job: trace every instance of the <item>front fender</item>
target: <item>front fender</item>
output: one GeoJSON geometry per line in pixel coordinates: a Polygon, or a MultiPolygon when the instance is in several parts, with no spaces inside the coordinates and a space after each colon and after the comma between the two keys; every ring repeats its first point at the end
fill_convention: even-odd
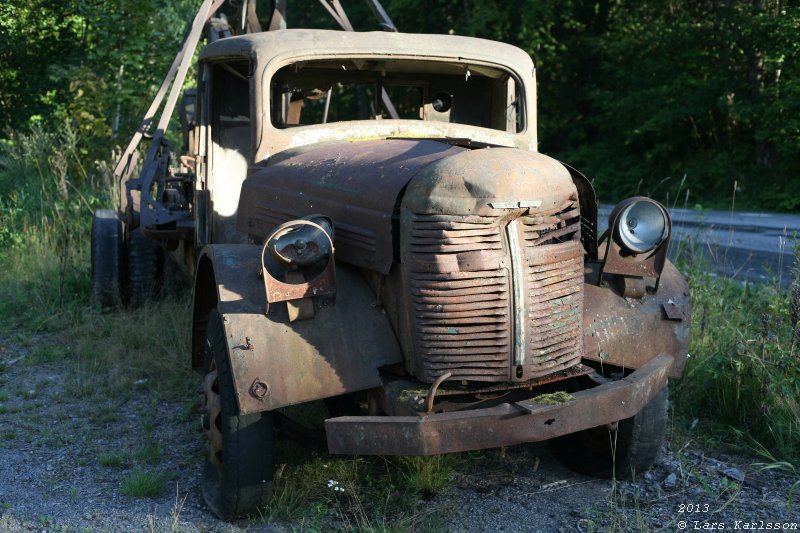
{"type": "Polygon", "coordinates": [[[612,286],[598,286],[590,282],[584,285],[584,358],[604,364],[614,365],[623,369],[638,369],[657,356],[664,354],[672,356],[674,360],[670,373],[671,378],[680,378],[687,358],[690,338],[691,304],[690,288],[671,262],[667,261],[664,267],[657,292],[645,295],[642,299],[625,298],[612,286]]]}
{"type": "Polygon", "coordinates": [[[261,248],[253,245],[208,245],[201,253],[195,287],[195,328],[202,328],[202,311],[196,307],[216,297],[216,304],[223,321],[238,405],[241,414],[263,411],[380,386],[382,382],[378,369],[383,366],[402,362],[402,353],[387,317],[381,307],[375,305],[375,296],[367,283],[355,268],[340,264],[336,266],[337,294],[335,300],[324,298],[315,299],[315,318],[289,323],[285,302],[271,304],[267,315],[264,285],[259,274],[261,248]]]}

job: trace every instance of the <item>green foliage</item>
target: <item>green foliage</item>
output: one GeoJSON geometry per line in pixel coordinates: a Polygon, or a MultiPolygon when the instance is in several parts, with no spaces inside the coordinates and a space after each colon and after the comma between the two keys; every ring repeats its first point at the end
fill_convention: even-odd
{"type": "Polygon", "coordinates": [[[426,497],[432,497],[445,487],[453,472],[458,460],[459,455],[449,454],[429,457],[398,457],[398,463],[406,485],[414,492],[426,497]]]}
{"type": "Polygon", "coordinates": [[[797,46],[786,41],[800,23],[798,8],[780,9],[776,2],[759,11],[749,2],[714,3],[700,2],[677,2],[669,9],[656,9],[634,2],[622,2],[609,12],[609,29],[602,37],[603,49],[598,78],[589,88],[589,100],[594,112],[587,123],[591,135],[588,144],[566,148],[568,153],[588,170],[604,199],[627,194],[642,179],[647,189],[666,176],[689,174],[695,196],[713,205],[720,205],[719,192],[731,190],[735,181],[749,204],[774,209],[792,209],[800,200],[791,169],[800,164],[795,147],[800,135],[797,114],[786,114],[798,104],[791,95],[800,84],[800,72],[786,60],[799,57],[797,46]],[[609,197],[607,191],[620,191],[609,197]]]}
{"type": "Polygon", "coordinates": [[[791,514],[796,495],[800,490],[800,470],[793,464],[787,461],[779,461],[770,453],[764,449],[758,450],[765,459],[769,462],[763,463],[758,463],[759,471],[775,471],[784,473],[792,477],[797,479],[789,488],[787,492],[787,508],[791,514]]]}
{"type": "MultiPolygon", "coordinates": [[[[735,1],[723,2],[676,0],[665,3],[643,3],[630,0],[599,0],[591,2],[540,0],[498,3],[487,0],[384,0],[384,5],[400,31],[462,34],[510,42],[530,52],[537,66],[541,150],[573,163],[593,178],[602,201],[613,201],[637,192],[656,194],[663,179],[688,175],[693,198],[713,207],[724,203],[719,194],[738,186],[745,206],[789,211],[800,207],[800,183],[795,174],[800,165],[800,66],[800,8],[795,0],[735,1]]],[[[76,155],[67,167],[77,184],[93,173],[94,162],[105,158],[113,145],[124,143],[137,125],[200,2],[193,0],[165,3],[135,0],[96,2],[36,0],[0,6],[0,90],[0,132],[22,131],[42,123],[57,132],[66,123],[77,136],[76,155]]],[[[339,28],[317,1],[288,3],[289,27],[339,28]]],[[[379,29],[365,2],[349,2],[345,7],[356,30],[363,31],[379,29]]],[[[270,1],[257,2],[262,26],[269,24],[270,1]]],[[[0,243],[14,241],[16,236],[0,227],[0,243]]],[[[222,8],[235,21],[237,10],[227,5],[222,8]]]]}
{"type": "Polygon", "coordinates": [[[0,7],[0,96],[0,132],[19,131],[32,126],[44,124],[55,131],[67,122],[79,136],[78,150],[84,166],[83,180],[93,161],[104,160],[113,144],[127,141],[179,47],[187,24],[199,6],[199,2],[191,0],[164,3],[151,0],[121,0],[113,3],[99,2],[34,0],[24,3],[3,3],[0,7]]]}
{"type": "Polygon", "coordinates": [[[66,360],[71,364],[66,385],[71,393],[81,397],[104,396],[118,398],[121,389],[133,394],[132,383],[148,383],[147,390],[156,396],[186,392],[191,381],[186,355],[188,351],[188,306],[185,298],[153,303],[140,309],[108,315],[89,306],[89,237],[92,214],[96,208],[110,204],[111,180],[96,176],[93,183],[78,183],[70,172],[61,172],[66,167],[79,162],[77,136],[68,125],[56,134],[36,125],[28,134],[14,136],[0,145],[0,302],[0,333],[19,335],[22,343],[27,343],[39,333],[62,332],[66,340],[57,344],[39,342],[31,351],[31,363],[66,360]],[[175,318],[173,327],[165,326],[164,316],[175,318]],[[54,150],[66,156],[54,160],[54,150]]]}
{"type": "Polygon", "coordinates": [[[643,3],[631,0],[603,0],[591,2],[544,0],[501,3],[484,0],[440,0],[434,1],[386,0],[385,5],[402,31],[465,34],[508,42],[529,51],[537,67],[540,149],[581,168],[594,182],[601,200],[611,202],[638,192],[658,194],[665,177],[674,182],[688,175],[693,199],[718,208],[727,202],[727,193],[737,184],[748,207],[790,211],[800,207],[800,180],[795,179],[800,163],[800,45],[796,37],[800,29],[800,8],[795,1],[771,0],[756,3],[743,0],[727,2],[680,0],[663,3],[643,3]]]}
{"type": "Polygon", "coordinates": [[[121,495],[137,498],[159,498],[165,491],[165,478],[163,474],[143,471],[138,471],[130,474],[121,480],[120,487],[121,495]]]}
{"type": "Polygon", "coordinates": [[[734,280],[716,278],[706,273],[701,264],[688,267],[693,303],[691,355],[686,365],[683,378],[675,386],[674,400],[677,412],[683,420],[703,420],[713,412],[713,420],[707,420],[705,425],[715,424],[718,431],[734,444],[766,450],[783,459],[794,461],[800,460],[800,442],[796,439],[800,424],[800,367],[797,344],[790,318],[790,296],[776,284],[743,285],[734,280]]]}
{"type": "Polygon", "coordinates": [[[369,457],[352,459],[334,458],[310,458],[306,455],[297,456],[297,450],[279,448],[277,458],[288,463],[280,466],[274,484],[272,500],[263,517],[267,521],[285,520],[302,521],[310,529],[318,528],[324,516],[337,515],[342,523],[336,529],[366,531],[395,531],[434,530],[441,526],[435,517],[426,513],[425,503],[419,498],[429,498],[442,489],[451,477],[458,456],[389,458],[369,457]]]}
{"type": "Polygon", "coordinates": [[[118,468],[124,466],[126,462],[125,457],[121,454],[114,452],[110,452],[102,454],[98,457],[98,461],[101,466],[111,468],[118,468]]]}
{"type": "Polygon", "coordinates": [[[80,165],[76,138],[70,126],[66,125],[57,133],[52,133],[37,125],[27,134],[14,136],[0,145],[0,256],[0,327],[34,331],[62,327],[63,323],[74,323],[88,294],[88,237],[93,209],[107,201],[103,190],[90,191],[86,185],[77,183],[69,169],[80,165]]]}

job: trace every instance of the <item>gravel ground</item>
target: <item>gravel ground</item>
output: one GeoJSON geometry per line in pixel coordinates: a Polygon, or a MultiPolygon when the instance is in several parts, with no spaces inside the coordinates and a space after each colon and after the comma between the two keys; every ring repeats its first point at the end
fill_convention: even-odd
{"type": "Polygon", "coordinates": [[[621,531],[674,531],[712,529],[747,529],[744,523],[775,522],[792,522],[800,531],[800,511],[787,508],[787,492],[795,479],[774,473],[756,472],[751,460],[731,457],[712,458],[697,450],[685,449],[676,453],[664,448],[656,465],[634,482],[613,482],[585,477],[568,470],[551,455],[547,445],[538,444],[509,451],[506,458],[488,466],[486,471],[457,474],[454,485],[444,491],[432,502],[450,517],[451,531],[468,532],[502,531],[561,532],[621,531]],[[711,528],[714,523],[725,527],[711,528]]]}
{"type": "MultiPolygon", "coordinates": [[[[304,523],[266,524],[259,520],[226,524],[216,519],[203,505],[197,488],[203,449],[190,408],[186,404],[153,400],[144,382],[134,386],[140,389],[116,398],[76,395],[75,391],[87,390],[86,383],[76,383],[66,362],[28,364],[28,349],[8,340],[0,345],[0,531],[307,531],[304,523]],[[170,489],[154,499],[123,496],[122,482],[134,473],[159,474],[170,489]]],[[[435,497],[418,505],[426,512],[438,515],[445,529],[454,532],[522,531],[543,532],[729,530],[773,529],[775,521],[800,528],[800,511],[787,507],[787,495],[796,478],[774,471],[758,473],[751,459],[703,451],[690,443],[681,450],[664,449],[656,466],[633,483],[591,479],[569,471],[552,456],[544,443],[485,453],[485,459],[470,462],[453,475],[450,484],[435,497]]],[[[321,527],[335,530],[335,521],[321,527]]]]}

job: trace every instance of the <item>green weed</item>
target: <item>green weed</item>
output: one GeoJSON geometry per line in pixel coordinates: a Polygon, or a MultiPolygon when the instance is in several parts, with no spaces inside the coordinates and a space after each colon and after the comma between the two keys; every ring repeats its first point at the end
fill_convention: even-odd
{"type": "Polygon", "coordinates": [[[110,452],[99,455],[98,461],[101,466],[112,468],[116,468],[124,466],[126,463],[126,457],[122,454],[115,452],[110,452]]]}
{"type": "Polygon", "coordinates": [[[75,325],[71,331],[74,352],[69,362],[66,386],[69,393],[80,398],[100,398],[117,401],[133,395],[151,395],[155,399],[189,397],[196,378],[189,367],[188,300],[184,297],[180,299],[152,303],[141,309],[121,311],[113,314],[103,314],[87,309],[86,322],[75,325]],[[146,383],[146,387],[131,388],[136,382],[146,383]]]}
{"type": "Polygon", "coordinates": [[[755,464],[759,472],[768,471],[772,471],[781,472],[798,479],[789,487],[787,493],[787,507],[790,514],[792,512],[795,496],[800,490],[800,469],[790,462],[777,460],[768,450],[762,448],[758,451],[768,462],[755,464]]]}
{"type": "Polygon", "coordinates": [[[301,457],[294,457],[298,464],[284,464],[279,467],[273,487],[273,496],[265,516],[271,520],[294,520],[302,517],[309,518],[321,518],[314,513],[310,516],[305,512],[309,509],[325,512],[333,501],[336,493],[355,489],[358,485],[359,472],[369,467],[367,459],[338,460],[340,459],[327,460],[301,457]]]}
{"type": "Polygon", "coordinates": [[[184,508],[188,494],[184,494],[181,498],[178,485],[176,482],[175,491],[175,500],[171,512],[172,521],[170,531],[175,532],[181,532],[180,523],[180,516],[184,508]]]}
{"type": "MultiPolygon", "coordinates": [[[[304,523],[304,529],[317,530],[325,517],[332,513],[339,517],[341,529],[359,531],[395,531],[436,530],[439,526],[437,518],[426,512],[426,507],[418,500],[432,495],[441,488],[449,477],[457,456],[445,456],[434,458],[403,458],[398,460],[378,457],[347,459],[294,456],[295,464],[280,465],[274,482],[272,499],[263,516],[264,521],[284,520],[304,523]]],[[[279,451],[278,456],[282,457],[292,452],[279,451]]]]}
{"type": "Polygon", "coordinates": [[[414,492],[426,497],[431,497],[444,487],[447,483],[457,465],[459,457],[456,453],[438,456],[426,457],[399,457],[398,462],[405,484],[414,492]]]}
{"type": "Polygon", "coordinates": [[[611,499],[596,503],[584,512],[584,517],[578,521],[579,530],[589,533],[623,533],[634,531],[642,533],[652,531],[650,520],[641,509],[638,499],[634,497],[634,501],[611,499]]]}
{"type": "Polygon", "coordinates": [[[113,405],[109,404],[107,405],[103,405],[97,408],[90,416],[90,421],[95,424],[104,426],[113,424],[119,420],[118,408],[113,405]]]}
{"type": "Polygon", "coordinates": [[[0,145],[0,190],[7,193],[0,196],[0,267],[4,275],[0,287],[0,330],[17,331],[28,333],[46,330],[59,330],[81,319],[83,304],[88,293],[88,235],[93,209],[107,203],[108,191],[91,191],[84,186],[82,175],[66,173],[66,168],[75,168],[80,165],[75,147],[77,140],[68,123],[55,134],[34,126],[27,135],[14,135],[0,145]],[[72,158],[68,163],[63,157],[72,158]]]}
{"type": "Polygon", "coordinates": [[[31,400],[35,399],[38,395],[39,392],[37,388],[31,388],[20,393],[20,397],[23,399],[27,400],[31,400]]]}
{"type": "Polygon", "coordinates": [[[29,365],[34,365],[43,363],[47,363],[59,360],[65,358],[65,353],[62,347],[55,344],[46,343],[38,345],[32,349],[28,358],[26,358],[25,363],[29,365]]]}
{"type": "Polygon", "coordinates": [[[131,474],[124,478],[120,484],[120,491],[122,495],[137,498],[157,498],[163,495],[165,491],[165,479],[163,474],[150,472],[139,471],[131,474]]]}
{"type": "Polygon", "coordinates": [[[140,462],[152,464],[157,463],[161,456],[161,448],[155,440],[148,439],[138,451],[134,455],[135,459],[140,462]]]}

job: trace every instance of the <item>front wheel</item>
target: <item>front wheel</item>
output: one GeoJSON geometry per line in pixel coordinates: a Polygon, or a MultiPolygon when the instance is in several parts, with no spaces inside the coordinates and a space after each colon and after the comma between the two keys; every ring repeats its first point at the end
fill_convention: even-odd
{"type": "Polygon", "coordinates": [[[238,409],[228,355],[227,345],[221,316],[215,309],[210,315],[206,334],[205,377],[203,382],[204,416],[204,425],[208,431],[208,451],[202,484],[202,491],[205,502],[213,512],[223,520],[230,521],[237,517],[255,513],[258,509],[266,506],[269,501],[273,476],[273,427],[271,413],[265,412],[243,415],[238,414],[238,409]]]}
{"type": "Polygon", "coordinates": [[[659,393],[648,402],[640,412],[630,418],[619,421],[617,429],[613,431],[607,427],[593,428],[560,437],[551,441],[554,452],[568,467],[580,473],[597,477],[612,478],[629,478],[650,468],[656,459],[662,443],[666,429],[668,402],[668,388],[664,387],[659,393]]]}

